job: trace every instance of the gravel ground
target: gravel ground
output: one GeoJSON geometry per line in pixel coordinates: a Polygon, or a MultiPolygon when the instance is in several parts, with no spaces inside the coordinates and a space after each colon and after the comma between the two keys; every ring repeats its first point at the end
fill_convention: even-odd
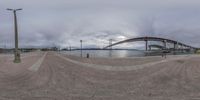
{"type": "MultiPolygon", "coordinates": [[[[22,63],[18,64],[12,64],[12,57],[0,59],[0,100],[196,100],[200,99],[200,62],[200,56],[193,55],[184,57],[177,59],[167,61],[169,62],[164,62],[146,67],[142,69],[126,71],[113,71],[103,70],[92,68],[87,67],[67,61],[63,57],[59,56],[54,52],[48,52],[47,54],[43,52],[36,52],[29,54],[25,55],[27,56],[22,58],[22,63]],[[42,62],[37,71],[32,71],[28,69],[32,66],[39,61],[43,56],[44,58],[42,62]]],[[[117,64],[121,60],[116,60],[117,64]]],[[[115,59],[111,60],[114,64],[115,59]]],[[[134,64],[133,61],[129,65],[134,64]]],[[[143,63],[149,63],[148,61],[143,63]]]]}

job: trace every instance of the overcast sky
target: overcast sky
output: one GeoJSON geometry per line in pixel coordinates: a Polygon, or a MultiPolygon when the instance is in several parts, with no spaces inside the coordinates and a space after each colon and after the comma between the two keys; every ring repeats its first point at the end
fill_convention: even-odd
{"type": "Polygon", "coordinates": [[[14,42],[13,19],[13,14],[5,9],[8,8],[23,8],[22,11],[17,12],[18,18],[19,31],[20,47],[56,46],[64,47],[70,46],[79,46],[81,38],[83,41],[85,46],[94,47],[102,47],[108,45],[108,40],[114,38],[115,42],[126,39],[141,36],[156,36],[163,37],[176,40],[193,46],[200,47],[200,0],[0,0],[0,47],[13,47],[14,42]]]}

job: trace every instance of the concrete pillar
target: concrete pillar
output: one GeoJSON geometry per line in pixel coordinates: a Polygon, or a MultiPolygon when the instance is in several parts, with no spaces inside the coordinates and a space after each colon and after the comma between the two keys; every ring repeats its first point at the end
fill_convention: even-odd
{"type": "Polygon", "coordinates": [[[147,52],[148,50],[148,42],[149,41],[145,40],[145,48],[147,52]]]}
{"type": "Polygon", "coordinates": [[[176,43],[174,43],[174,51],[176,48],[176,43]]]}
{"type": "Polygon", "coordinates": [[[166,40],[163,40],[163,45],[165,50],[167,48],[166,45],[167,47],[166,42],[167,44],[166,40]]]}
{"type": "Polygon", "coordinates": [[[185,48],[186,50],[186,45],[185,47],[182,43],[180,46],[180,47],[182,54],[184,51],[185,48]]]}
{"type": "Polygon", "coordinates": [[[15,54],[15,57],[14,62],[16,63],[20,63],[21,62],[20,55],[20,51],[18,49],[18,32],[17,21],[16,10],[12,11],[14,12],[14,19],[15,33],[15,52],[14,50],[15,54]]]}
{"type": "Polygon", "coordinates": [[[174,54],[175,56],[177,49],[178,51],[178,42],[175,42],[174,45],[174,54]]]}

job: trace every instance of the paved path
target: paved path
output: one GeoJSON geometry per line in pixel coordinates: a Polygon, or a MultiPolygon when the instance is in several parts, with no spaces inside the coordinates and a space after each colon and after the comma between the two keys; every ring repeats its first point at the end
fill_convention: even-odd
{"type": "Polygon", "coordinates": [[[46,52],[40,59],[29,68],[30,71],[38,71],[38,70],[43,62],[45,57],[46,57],[46,53],[47,54],[46,52]]]}
{"type": "MultiPolygon", "coordinates": [[[[160,60],[152,62],[150,62],[138,65],[126,66],[114,66],[106,65],[102,65],[87,63],[82,62],[78,61],[65,57],[60,54],[56,54],[56,56],[58,56],[63,59],[67,61],[81,66],[93,68],[98,69],[112,71],[126,71],[137,70],[142,69],[148,67],[149,67],[162,63],[164,63],[176,60],[183,59],[189,59],[195,57],[193,56],[181,56],[173,57],[175,58],[170,57],[167,59],[160,60]]],[[[151,59],[150,56],[149,59],[151,59]]]]}
{"type": "MultiPolygon", "coordinates": [[[[192,56],[180,58],[159,62],[152,64],[148,63],[148,67],[138,68],[131,70],[116,70],[107,70],[95,68],[90,65],[90,67],[81,63],[77,62],[71,61],[63,56],[59,55],[54,52],[50,52],[46,53],[36,53],[35,55],[23,58],[22,59],[23,62],[19,64],[11,64],[7,63],[9,60],[6,62],[0,62],[0,100],[197,100],[200,96],[200,56],[192,56]]],[[[98,65],[99,68],[103,66],[98,65]]]]}

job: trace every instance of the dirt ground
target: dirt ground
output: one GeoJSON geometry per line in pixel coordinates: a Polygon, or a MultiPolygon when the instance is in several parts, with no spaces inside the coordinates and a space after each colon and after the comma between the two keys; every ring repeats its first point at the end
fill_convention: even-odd
{"type": "MultiPolygon", "coordinates": [[[[70,62],[62,57],[68,57],[52,52],[35,52],[31,53],[22,55],[22,63],[18,64],[12,64],[13,56],[0,55],[0,100],[200,100],[200,56],[196,55],[185,56],[178,59],[169,60],[165,62],[158,63],[153,65],[151,64],[147,67],[141,68],[143,69],[124,71],[116,71],[102,70],[70,62]],[[35,66],[39,68],[36,70],[31,70],[30,67],[35,67],[35,66]]],[[[117,66],[123,67],[124,60],[111,59],[113,64],[117,66]],[[121,65],[116,65],[115,62],[118,63],[121,61],[121,65]]],[[[137,63],[136,59],[127,59],[130,63],[127,65],[134,65],[135,62],[137,65],[147,63],[146,64],[150,63],[148,59],[147,62],[137,63]]],[[[151,62],[158,61],[162,61],[162,59],[156,60],[153,58],[149,58],[151,62]]],[[[143,59],[140,58],[139,62],[143,59]]],[[[91,63],[89,62],[83,62],[86,63],[91,63]]],[[[100,63],[94,63],[97,64],[102,64],[100,63]]],[[[103,63],[104,65],[108,63],[103,63]]],[[[95,62],[93,59],[93,63],[95,62]]]]}

